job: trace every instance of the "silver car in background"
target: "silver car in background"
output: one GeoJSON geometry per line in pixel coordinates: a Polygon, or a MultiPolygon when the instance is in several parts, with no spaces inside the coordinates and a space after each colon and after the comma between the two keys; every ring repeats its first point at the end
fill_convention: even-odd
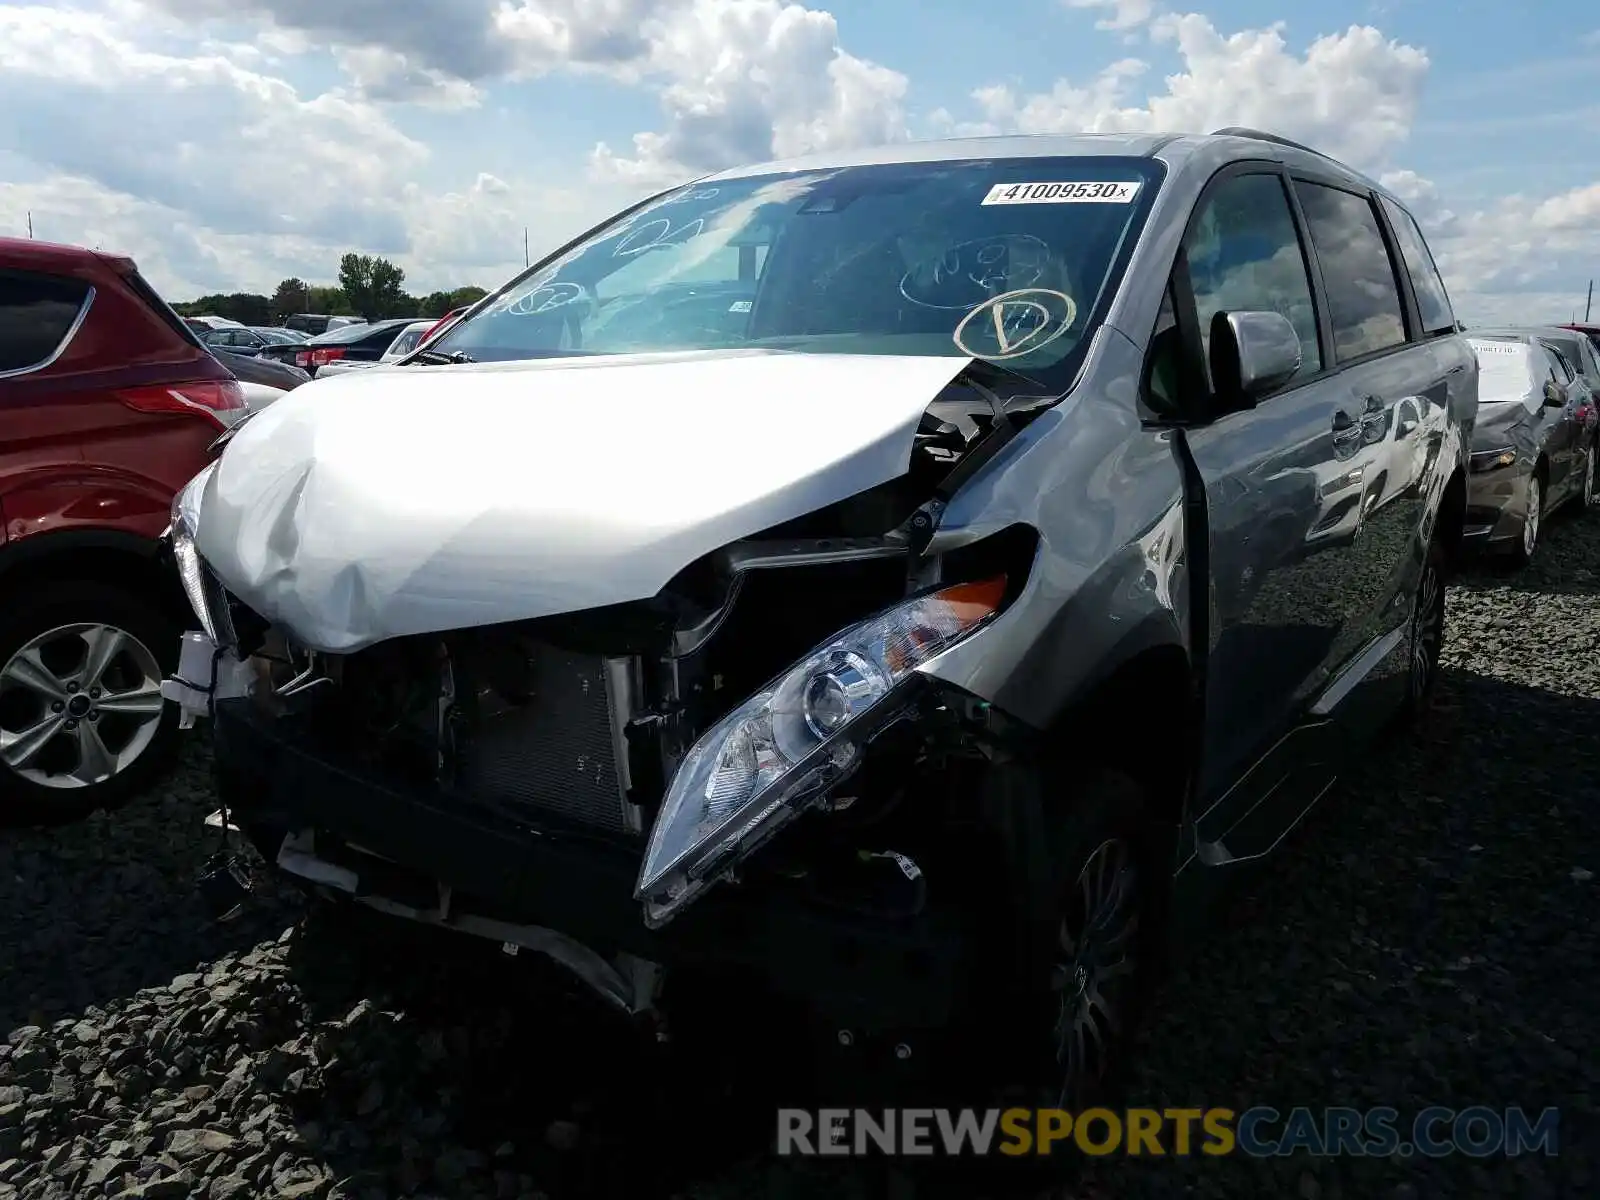
{"type": "Polygon", "coordinates": [[[1536,550],[1544,517],[1569,501],[1578,500],[1587,508],[1593,503],[1596,465],[1596,421],[1594,396],[1587,382],[1549,339],[1563,331],[1531,329],[1473,330],[1468,339],[1480,363],[1480,407],[1473,439],[1466,537],[1492,553],[1507,555],[1519,565],[1530,562],[1536,550]]]}

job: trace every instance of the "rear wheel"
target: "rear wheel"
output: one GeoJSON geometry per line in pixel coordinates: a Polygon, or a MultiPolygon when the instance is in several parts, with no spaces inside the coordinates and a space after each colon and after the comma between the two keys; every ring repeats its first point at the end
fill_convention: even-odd
{"type": "Polygon", "coordinates": [[[1597,494],[1596,472],[1600,469],[1600,456],[1597,452],[1595,444],[1591,443],[1586,450],[1582,467],[1582,481],[1581,498],[1582,514],[1590,513],[1596,502],[1597,494]]]}
{"type": "Polygon", "coordinates": [[[177,709],[160,696],[161,681],[176,665],[180,631],[160,610],[137,595],[90,581],[50,583],[23,599],[8,601],[0,621],[0,825],[52,825],[73,821],[98,808],[114,807],[147,787],[171,764],[177,744],[177,709]]]}

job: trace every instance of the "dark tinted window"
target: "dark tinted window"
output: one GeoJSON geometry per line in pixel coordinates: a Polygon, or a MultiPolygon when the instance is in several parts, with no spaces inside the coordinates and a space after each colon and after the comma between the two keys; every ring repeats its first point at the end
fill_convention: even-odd
{"type": "Polygon", "coordinates": [[[1576,375],[1575,369],[1559,346],[1548,342],[1544,345],[1554,365],[1555,377],[1559,383],[1570,383],[1576,375]]]}
{"type": "Polygon", "coordinates": [[[87,285],[68,279],[22,273],[0,272],[0,374],[28,370],[39,366],[55,354],[77,317],[87,292],[87,285]]]}
{"type": "Polygon", "coordinates": [[[1336,360],[1345,361],[1404,343],[1405,335],[1402,303],[1389,255],[1369,198],[1321,185],[1297,182],[1296,189],[1307,218],[1310,235],[1321,266],[1334,333],[1336,360]]]}
{"type": "Polygon", "coordinates": [[[1200,328],[1209,361],[1209,335],[1212,318],[1217,312],[1277,311],[1288,319],[1299,337],[1302,353],[1301,376],[1322,370],[1315,309],[1305,257],[1280,176],[1271,174],[1242,175],[1219,184],[1202,203],[1185,246],[1200,328]]]}
{"type": "Polygon", "coordinates": [[[1423,332],[1430,333],[1454,329],[1455,319],[1443,281],[1419,228],[1410,214],[1385,197],[1383,203],[1415,292],[1423,332]]]}
{"type": "Polygon", "coordinates": [[[1600,386],[1600,358],[1594,345],[1580,335],[1579,356],[1584,374],[1591,385],[1600,386]]]}

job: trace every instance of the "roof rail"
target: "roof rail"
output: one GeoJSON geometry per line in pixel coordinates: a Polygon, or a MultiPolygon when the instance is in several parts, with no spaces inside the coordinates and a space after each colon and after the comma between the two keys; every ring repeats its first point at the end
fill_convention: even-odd
{"type": "Polygon", "coordinates": [[[1279,135],[1247,127],[1229,126],[1212,131],[1212,136],[1234,136],[1269,142],[1326,158],[1324,153],[1304,144],[1279,135]]]}

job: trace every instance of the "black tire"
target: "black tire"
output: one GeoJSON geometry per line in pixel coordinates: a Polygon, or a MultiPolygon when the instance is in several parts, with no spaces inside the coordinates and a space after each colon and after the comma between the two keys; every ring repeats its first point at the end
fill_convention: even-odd
{"type": "Polygon", "coordinates": [[[1051,784],[1042,772],[1014,772],[1004,787],[1038,788],[1045,803],[1007,805],[1017,813],[1037,813],[1038,828],[1026,828],[1026,819],[1008,832],[1015,852],[1034,864],[1022,893],[1031,897],[1015,948],[1011,994],[1001,1002],[1012,1034],[1010,1079],[989,1081],[999,1101],[1075,1110],[1114,1101],[1124,1085],[1128,1051],[1144,1019],[1161,961],[1171,862],[1163,870],[1163,853],[1172,849],[1167,830],[1149,821],[1142,787],[1127,775],[1108,768],[1095,768],[1068,783],[1072,795],[1050,797],[1051,784]],[[1103,923],[1086,922],[1086,901],[1104,900],[1114,891],[1120,903],[1099,909],[1103,923]],[[1091,1054],[1087,1062],[1070,1054],[1079,1049],[1079,1033],[1091,1054]],[[1107,1007],[1115,1014],[1114,1027],[1104,1019],[1107,1007]],[[1102,876],[1091,870],[1098,865],[1108,869],[1102,876]],[[1075,960],[1071,941],[1079,943],[1075,960]]]}
{"type": "Polygon", "coordinates": [[[1430,710],[1436,693],[1447,613],[1447,601],[1450,566],[1444,545],[1436,532],[1428,550],[1412,600],[1406,639],[1408,653],[1405,697],[1401,714],[1401,726],[1407,726],[1423,720],[1430,710]]]}
{"type": "MultiPolygon", "coordinates": [[[[1005,765],[991,770],[988,787],[1009,859],[1009,896],[994,911],[995,930],[982,971],[1006,982],[988,989],[970,1027],[961,1032],[956,1076],[944,1082],[936,1103],[987,1108],[1065,1108],[1075,1114],[1091,1107],[1120,1108],[1132,1049],[1163,969],[1173,847],[1171,826],[1151,819],[1141,785],[1122,772],[1089,764],[1070,774],[1005,765]],[[1118,946],[1132,947],[1132,970],[1114,978],[1119,1023],[1107,1040],[1104,1067],[1067,1089],[1058,1051],[1067,1004],[1057,983],[1079,983],[1061,969],[1061,924],[1078,906],[1071,903],[1081,870],[1107,841],[1125,846],[1133,871],[1129,881],[1136,924],[1118,946]]],[[[938,1160],[937,1173],[954,1193],[1031,1196],[1050,1194],[1073,1177],[1083,1158],[1069,1141],[1042,1155],[938,1160]]]]}
{"type": "Polygon", "coordinates": [[[1529,477],[1528,486],[1529,505],[1517,541],[1510,550],[1509,557],[1513,567],[1520,568],[1528,566],[1535,556],[1549,510],[1544,472],[1542,467],[1529,477]]]}
{"type": "Polygon", "coordinates": [[[1584,456],[1582,484],[1577,493],[1576,504],[1580,518],[1590,515],[1600,500],[1600,453],[1595,442],[1591,442],[1584,452],[1584,456]]]}
{"type": "MultiPolygon", "coordinates": [[[[181,631],[160,607],[136,592],[87,580],[51,582],[24,595],[0,601],[0,673],[32,642],[56,630],[79,625],[111,627],[131,639],[107,669],[107,678],[119,671],[125,680],[143,662],[163,678],[176,669],[181,631]]],[[[147,740],[143,731],[121,744],[124,749],[142,741],[127,763],[102,780],[74,786],[48,786],[38,778],[64,779],[65,771],[55,770],[67,748],[60,744],[66,726],[29,765],[39,778],[29,777],[0,759],[0,827],[59,825],[75,821],[98,809],[115,808],[149,788],[172,767],[178,746],[178,708],[165,702],[147,740]]],[[[13,682],[0,681],[0,734],[18,732],[50,709],[25,709],[43,699],[13,682]]],[[[140,718],[96,709],[93,716],[101,744],[112,750],[124,730],[135,725],[147,731],[140,718]]],[[[70,633],[50,644],[51,653],[72,648],[70,633]]]]}

